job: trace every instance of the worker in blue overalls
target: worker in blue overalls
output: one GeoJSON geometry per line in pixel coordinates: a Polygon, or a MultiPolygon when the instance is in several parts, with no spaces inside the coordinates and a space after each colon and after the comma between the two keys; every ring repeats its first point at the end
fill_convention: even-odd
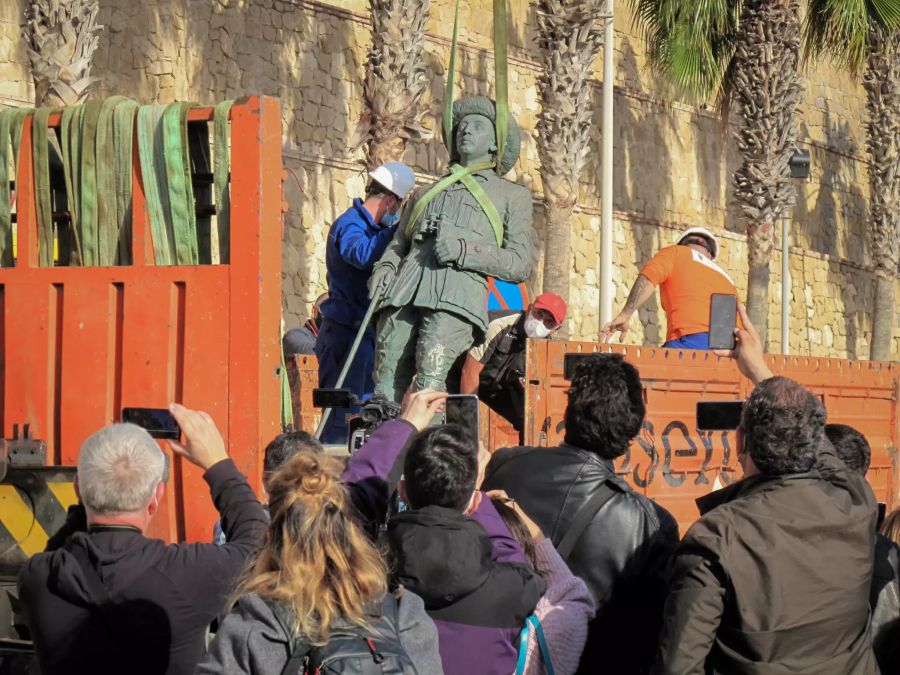
{"type": "MultiPolygon", "coordinates": [[[[326,246],[326,259],[328,298],[320,307],[322,320],[314,350],[319,363],[319,387],[334,387],[369,304],[367,285],[373,266],[381,257],[395,232],[403,202],[414,186],[415,178],[412,170],[403,163],[388,162],[369,172],[370,181],[363,200],[355,198],[352,206],[334,222],[330,229],[326,246]]],[[[367,398],[373,391],[372,375],[375,341],[373,329],[368,329],[343,385],[361,398],[367,398]]],[[[346,443],[348,430],[346,418],[352,409],[338,408],[333,410],[320,439],[326,443],[346,443]]]]}

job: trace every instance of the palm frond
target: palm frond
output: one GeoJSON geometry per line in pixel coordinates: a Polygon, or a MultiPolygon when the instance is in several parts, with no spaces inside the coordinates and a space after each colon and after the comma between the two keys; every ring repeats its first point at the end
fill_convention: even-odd
{"type": "Polygon", "coordinates": [[[859,74],[865,65],[869,48],[869,33],[871,25],[877,25],[891,31],[900,27],[900,2],[896,0],[810,0],[804,26],[804,62],[808,64],[819,56],[825,56],[854,74],[859,74]]]}

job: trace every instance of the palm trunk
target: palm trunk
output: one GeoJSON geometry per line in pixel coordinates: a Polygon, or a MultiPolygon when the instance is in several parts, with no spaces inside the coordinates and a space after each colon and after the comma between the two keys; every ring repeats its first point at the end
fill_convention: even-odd
{"type": "Polygon", "coordinates": [[[366,161],[370,169],[388,161],[400,161],[405,150],[407,141],[427,138],[430,134],[418,121],[421,114],[421,100],[429,82],[424,57],[425,30],[429,15],[429,0],[369,0],[372,22],[372,45],[368,58],[364,92],[367,109],[355,134],[357,145],[366,144],[366,161]]]}
{"type": "Polygon", "coordinates": [[[99,34],[103,27],[96,22],[100,4],[95,0],[32,0],[26,14],[26,35],[35,88],[35,106],[68,106],[80,104],[96,89],[100,81],[90,75],[93,55],[98,46],[99,34]]]}
{"type": "Polygon", "coordinates": [[[885,360],[890,358],[895,312],[895,287],[900,255],[900,30],[892,33],[872,22],[869,32],[869,49],[864,80],[867,97],[868,120],[866,140],[870,159],[869,170],[871,213],[871,237],[876,279],[870,359],[885,360]]]}
{"type": "Polygon", "coordinates": [[[571,239],[573,203],[563,204],[550,199],[545,199],[546,226],[545,231],[545,257],[543,271],[543,291],[555,293],[568,302],[572,262],[571,239]]]}
{"type": "Polygon", "coordinates": [[[773,246],[774,223],[793,201],[794,188],[790,180],[789,159],[793,151],[796,134],[796,112],[803,92],[798,68],[800,51],[799,0],[747,0],[743,8],[741,37],[736,42],[733,73],[731,79],[732,92],[739,104],[742,123],[737,135],[738,147],[744,160],[734,176],[735,197],[747,222],[748,248],[748,284],[747,307],[750,316],[765,344],[767,340],[769,293],[769,263],[773,246]]]}

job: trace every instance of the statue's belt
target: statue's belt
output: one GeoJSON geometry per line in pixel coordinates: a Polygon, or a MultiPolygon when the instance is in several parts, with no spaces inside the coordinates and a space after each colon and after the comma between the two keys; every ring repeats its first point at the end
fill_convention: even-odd
{"type": "Polygon", "coordinates": [[[458,182],[462,183],[479,204],[487,217],[494,232],[498,247],[502,247],[504,235],[504,225],[496,206],[478,182],[473,178],[472,174],[478,171],[494,168],[494,162],[486,162],[465,167],[455,164],[450,167],[450,174],[439,181],[417,201],[408,220],[406,230],[407,237],[411,237],[416,226],[431,201],[439,194],[458,182]]]}

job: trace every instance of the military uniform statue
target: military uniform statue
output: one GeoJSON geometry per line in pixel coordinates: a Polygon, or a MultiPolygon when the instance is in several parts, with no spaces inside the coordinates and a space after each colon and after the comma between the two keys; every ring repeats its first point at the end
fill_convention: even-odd
{"type": "Polygon", "coordinates": [[[404,209],[396,234],[379,262],[375,266],[369,287],[371,297],[384,290],[378,307],[374,389],[388,399],[398,403],[415,375],[415,389],[446,389],[446,378],[456,359],[482,337],[487,327],[487,276],[518,283],[529,278],[535,259],[535,235],[532,225],[532,198],[527,188],[499,177],[511,169],[519,156],[520,138],[516,122],[509,116],[507,139],[498,169],[496,159],[495,104],[486,97],[467,97],[453,103],[451,171],[435,185],[417,190],[404,209]]]}

